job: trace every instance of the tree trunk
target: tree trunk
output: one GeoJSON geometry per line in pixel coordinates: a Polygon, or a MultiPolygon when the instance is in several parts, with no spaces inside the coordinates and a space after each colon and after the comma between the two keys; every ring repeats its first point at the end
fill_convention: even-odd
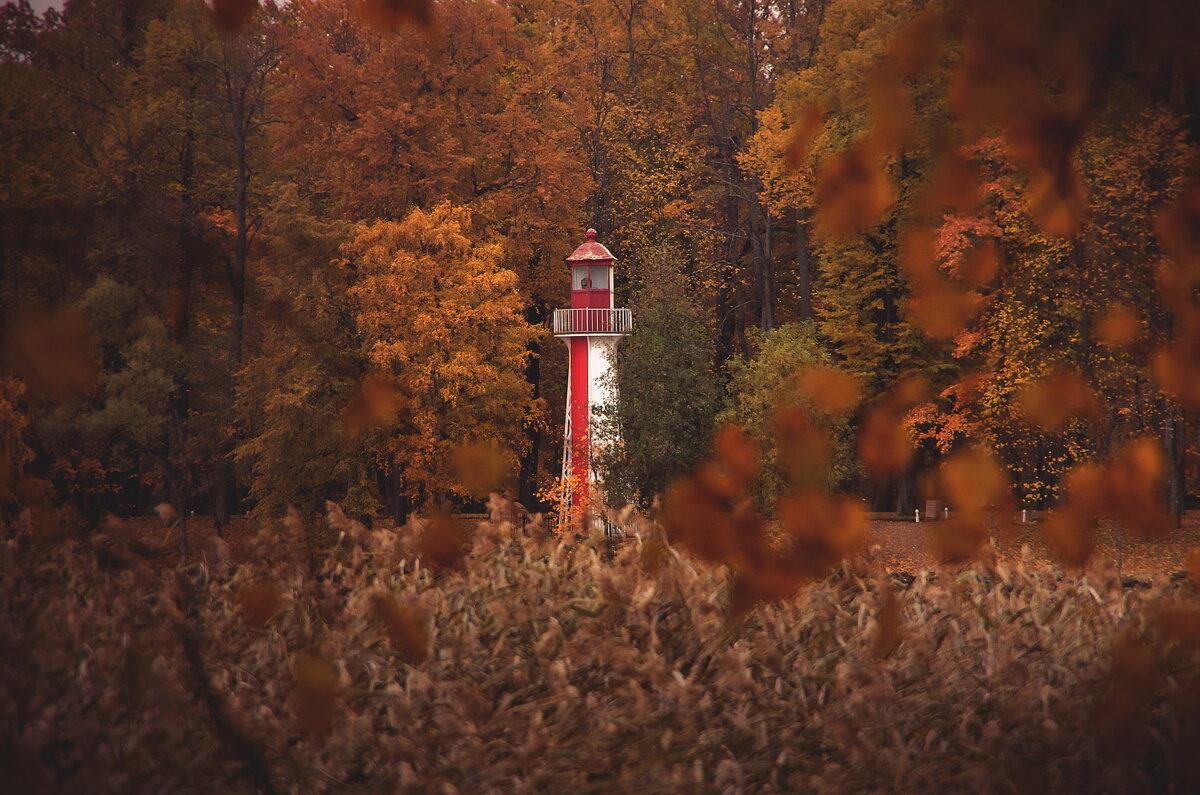
{"type": "Polygon", "coordinates": [[[813,319],[812,293],[812,279],[808,229],[809,211],[796,207],[795,214],[795,229],[794,240],[796,269],[799,283],[800,299],[800,318],[804,321],[813,319]]]}
{"type": "MultiPolygon", "coordinates": [[[[539,470],[542,440],[540,424],[534,422],[526,431],[529,447],[521,458],[518,476],[518,501],[528,509],[532,511],[537,500],[537,479],[539,470]]],[[[529,345],[530,355],[526,368],[526,380],[532,385],[534,401],[540,399],[540,367],[541,347],[540,343],[534,342],[529,345]]],[[[544,311],[539,302],[526,310],[526,321],[535,325],[542,323],[544,311]]]]}
{"type": "Polygon", "coordinates": [[[1184,498],[1184,478],[1183,473],[1185,426],[1182,418],[1176,413],[1168,417],[1163,424],[1162,441],[1164,457],[1167,465],[1166,474],[1165,495],[1168,512],[1172,518],[1174,527],[1179,528],[1181,524],[1184,498]]]}

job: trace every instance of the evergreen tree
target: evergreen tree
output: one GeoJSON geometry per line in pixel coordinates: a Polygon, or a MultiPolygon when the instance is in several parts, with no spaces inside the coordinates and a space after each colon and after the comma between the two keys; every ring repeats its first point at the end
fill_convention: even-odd
{"type": "Polygon", "coordinates": [[[603,470],[612,501],[632,501],[644,506],[652,502],[671,479],[690,468],[707,452],[721,390],[714,368],[711,330],[706,326],[704,310],[692,296],[688,282],[679,270],[677,258],[662,250],[646,260],[650,265],[631,303],[635,325],[634,333],[619,345],[613,375],[618,391],[617,401],[598,419],[618,432],[621,443],[600,457],[599,465],[603,470]]]}

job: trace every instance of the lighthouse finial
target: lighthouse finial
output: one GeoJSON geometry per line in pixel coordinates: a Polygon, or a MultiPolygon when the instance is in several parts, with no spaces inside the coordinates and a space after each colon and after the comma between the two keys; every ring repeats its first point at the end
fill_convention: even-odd
{"type": "Polygon", "coordinates": [[[594,241],[598,235],[597,230],[593,228],[586,229],[586,236],[589,241],[594,241]]]}

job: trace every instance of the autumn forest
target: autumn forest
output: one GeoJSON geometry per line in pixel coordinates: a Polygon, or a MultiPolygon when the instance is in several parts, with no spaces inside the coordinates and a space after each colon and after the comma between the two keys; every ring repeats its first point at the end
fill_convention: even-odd
{"type": "Polygon", "coordinates": [[[0,766],[30,791],[728,791],[1189,791],[1200,716],[1200,5],[1174,0],[71,0],[41,10],[18,0],[0,6],[0,598],[0,766]],[[570,504],[563,466],[569,348],[553,335],[553,310],[573,306],[567,258],[591,230],[616,257],[613,293],[634,320],[605,377],[615,400],[596,409],[596,483],[587,505],[570,504]]]}

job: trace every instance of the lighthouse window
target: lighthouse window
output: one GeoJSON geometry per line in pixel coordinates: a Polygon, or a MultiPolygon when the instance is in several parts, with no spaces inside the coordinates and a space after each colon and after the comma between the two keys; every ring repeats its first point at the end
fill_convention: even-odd
{"type": "Polygon", "coordinates": [[[572,289],[578,290],[581,289],[587,289],[590,285],[588,277],[588,272],[589,268],[586,266],[574,266],[572,269],[572,289]]]}
{"type": "Polygon", "coordinates": [[[593,266],[590,268],[591,286],[594,289],[609,289],[609,276],[610,268],[607,266],[593,266]]]}

